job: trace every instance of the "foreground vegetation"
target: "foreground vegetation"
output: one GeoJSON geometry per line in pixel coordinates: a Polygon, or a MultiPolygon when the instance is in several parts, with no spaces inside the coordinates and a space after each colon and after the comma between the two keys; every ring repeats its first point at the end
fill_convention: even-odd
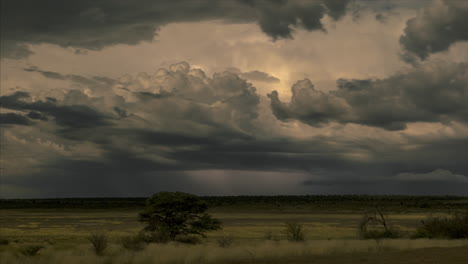
{"type": "MultiPolygon", "coordinates": [[[[168,243],[148,243],[156,241],[154,237],[141,236],[141,231],[149,223],[137,221],[143,208],[139,205],[132,207],[109,206],[104,209],[91,209],[89,205],[83,204],[86,209],[72,208],[24,208],[24,201],[17,203],[19,208],[11,209],[12,202],[8,208],[0,209],[0,258],[3,263],[197,263],[358,263],[366,262],[385,263],[464,263],[468,257],[468,238],[464,235],[468,230],[468,216],[465,209],[467,198],[432,197],[424,206],[404,206],[411,198],[372,197],[359,203],[356,199],[339,204],[337,197],[323,197],[312,204],[293,203],[290,196],[279,204],[272,203],[273,199],[259,203],[236,202],[232,205],[213,206],[207,211],[212,217],[221,220],[223,229],[208,232],[205,237],[182,234],[168,243]],[[375,199],[384,201],[385,206],[376,207],[375,199]]],[[[419,196],[414,201],[423,202],[419,196]]],[[[298,197],[300,202],[305,197],[298,197]]]]}
{"type": "Polygon", "coordinates": [[[235,243],[228,247],[221,247],[215,243],[205,243],[197,245],[189,245],[172,242],[167,244],[151,244],[141,251],[135,251],[124,249],[118,244],[112,244],[104,255],[96,255],[88,244],[61,245],[48,245],[35,256],[24,255],[18,252],[20,245],[10,245],[0,251],[0,257],[3,264],[24,263],[42,263],[46,264],[65,263],[71,264],[78,263],[123,263],[172,263],[176,264],[203,263],[351,263],[363,263],[363,259],[378,260],[378,263],[465,263],[468,256],[468,241],[458,240],[425,240],[386,240],[381,247],[370,240],[317,240],[300,243],[284,241],[261,241],[254,243],[235,243]],[[406,262],[399,257],[403,254],[407,254],[406,262]],[[440,262],[430,262],[430,260],[436,260],[440,262]]]}

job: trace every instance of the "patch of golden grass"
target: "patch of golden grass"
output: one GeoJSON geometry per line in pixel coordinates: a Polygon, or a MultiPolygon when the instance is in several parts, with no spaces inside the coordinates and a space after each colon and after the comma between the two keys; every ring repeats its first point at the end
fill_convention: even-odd
{"type": "Polygon", "coordinates": [[[417,240],[399,239],[401,240],[385,240],[380,248],[374,241],[364,240],[320,240],[298,243],[283,241],[260,241],[248,243],[237,241],[230,247],[222,248],[213,243],[207,243],[199,245],[189,245],[172,243],[166,244],[152,244],[142,251],[137,253],[124,250],[116,243],[101,257],[94,255],[89,244],[82,243],[67,248],[51,245],[40,251],[39,255],[34,257],[27,257],[16,254],[17,250],[24,245],[16,243],[1,250],[0,255],[3,264],[23,263],[27,264],[31,263],[48,264],[65,263],[69,264],[80,263],[113,263],[117,264],[132,263],[156,263],[186,264],[197,263],[267,263],[293,259],[301,263],[319,256],[326,256],[340,254],[360,254],[365,255],[371,253],[399,250],[408,250],[426,248],[450,248],[464,246],[468,246],[468,240],[429,240],[425,239],[417,240]]]}

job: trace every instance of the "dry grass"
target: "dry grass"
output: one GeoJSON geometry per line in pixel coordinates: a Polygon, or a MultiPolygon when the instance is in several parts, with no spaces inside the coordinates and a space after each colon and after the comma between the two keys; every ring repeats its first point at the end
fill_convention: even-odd
{"type": "Polygon", "coordinates": [[[298,243],[283,241],[276,242],[272,241],[265,241],[247,244],[234,242],[230,247],[223,248],[214,243],[207,243],[199,245],[189,245],[176,243],[162,244],[152,244],[140,252],[123,251],[121,246],[117,244],[112,244],[103,256],[96,256],[86,244],[78,244],[71,248],[65,249],[55,246],[46,247],[35,257],[27,257],[14,253],[22,245],[10,245],[0,251],[0,258],[3,264],[23,263],[27,264],[31,263],[48,264],[65,263],[69,264],[80,263],[113,263],[117,264],[132,263],[140,264],[153,263],[189,264],[194,263],[277,263],[282,260],[289,262],[289,260],[299,263],[305,263],[309,260],[316,258],[332,258],[337,255],[350,254],[354,256],[366,256],[390,252],[411,250],[428,248],[451,249],[463,246],[467,249],[468,245],[468,240],[407,240],[385,240],[380,250],[373,241],[355,240],[320,240],[298,243]]]}
{"type": "MultiPolygon", "coordinates": [[[[2,264],[25,263],[53,264],[64,263],[71,264],[80,263],[93,264],[106,263],[125,264],[134,263],[207,264],[224,263],[308,263],[312,260],[321,260],[315,263],[360,263],[359,259],[383,254],[388,259],[393,255],[396,259],[409,250],[415,254],[415,259],[421,260],[422,249],[439,248],[435,250],[425,250],[427,255],[436,254],[442,255],[448,250],[455,252],[468,250],[468,240],[456,240],[400,239],[382,240],[379,245],[373,240],[357,240],[357,224],[362,216],[360,212],[341,213],[287,212],[258,212],[252,211],[212,212],[214,216],[223,220],[224,230],[208,233],[208,239],[202,244],[192,245],[180,243],[152,244],[137,250],[125,249],[122,244],[122,237],[137,234],[142,227],[137,221],[137,211],[97,210],[47,210],[9,210],[5,212],[0,211],[0,231],[2,238],[8,240],[8,244],[0,245],[0,257],[2,264]],[[90,232],[98,228],[109,235],[109,247],[100,257],[95,254],[86,238],[90,232]],[[284,231],[284,222],[299,222],[304,224],[306,242],[289,242],[284,231]],[[22,255],[20,250],[30,243],[42,243],[45,247],[35,256],[29,257],[22,255]],[[217,242],[224,237],[229,237],[229,246],[221,247],[217,242]],[[341,258],[349,262],[337,261],[341,258]]],[[[392,214],[392,220],[402,231],[413,232],[420,224],[420,220],[425,218],[426,214],[392,214]]],[[[393,263],[390,261],[382,261],[378,263],[393,263]]],[[[437,259],[436,255],[429,259],[437,259]]]]}
{"type": "MultiPolygon", "coordinates": [[[[11,240],[18,239],[24,241],[28,240],[34,243],[39,238],[48,238],[58,241],[85,242],[88,234],[97,228],[102,229],[112,237],[116,238],[138,233],[143,227],[137,220],[138,210],[63,210],[47,209],[37,210],[33,209],[17,210],[0,210],[0,232],[4,238],[11,240]]],[[[299,222],[304,224],[306,238],[311,240],[322,239],[357,239],[357,231],[356,226],[362,216],[362,212],[330,213],[319,213],[310,211],[304,212],[277,212],[237,211],[233,210],[228,213],[215,211],[211,212],[213,216],[220,219],[223,223],[223,231],[209,232],[209,240],[214,241],[225,235],[231,235],[240,240],[263,240],[267,231],[276,239],[285,239],[284,222],[299,222]]],[[[415,214],[391,214],[391,221],[404,232],[414,232],[420,225],[420,220],[425,219],[428,215],[419,213],[415,214]]]]}

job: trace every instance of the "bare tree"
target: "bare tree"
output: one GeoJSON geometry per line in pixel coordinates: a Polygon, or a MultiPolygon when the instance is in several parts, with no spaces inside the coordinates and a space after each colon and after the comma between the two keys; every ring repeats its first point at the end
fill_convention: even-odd
{"type": "Polygon", "coordinates": [[[371,239],[393,238],[398,237],[397,229],[390,225],[387,218],[384,213],[384,208],[377,205],[372,210],[368,211],[364,214],[362,219],[359,224],[359,233],[361,238],[373,238],[371,239]],[[374,227],[371,231],[369,228],[370,226],[374,227]]]}

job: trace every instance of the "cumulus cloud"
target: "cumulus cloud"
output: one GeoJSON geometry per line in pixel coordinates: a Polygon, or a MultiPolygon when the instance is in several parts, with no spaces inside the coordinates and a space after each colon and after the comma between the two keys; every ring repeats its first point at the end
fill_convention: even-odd
{"type": "Polygon", "coordinates": [[[286,103],[279,99],[279,94],[275,91],[269,94],[272,110],[277,118],[284,121],[297,120],[312,126],[319,126],[332,122],[336,122],[345,124],[350,123],[379,127],[389,130],[404,130],[409,122],[446,122],[457,121],[467,123],[468,109],[467,101],[468,87],[468,65],[438,62],[426,64],[406,72],[399,73],[385,79],[350,80],[342,79],[338,81],[338,89],[330,92],[323,92],[316,89],[310,80],[306,79],[298,82],[292,86],[292,96],[290,102],[286,103]]]}
{"type": "MultiPolygon", "coordinates": [[[[309,135],[311,126],[300,124],[295,127],[283,127],[270,111],[268,99],[258,95],[252,85],[233,72],[222,72],[207,76],[203,71],[183,62],[149,73],[141,73],[104,81],[100,78],[48,71],[30,67],[25,73],[60,82],[64,88],[58,92],[13,91],[0,97],[1,108],[21,116],[28,122],[27,126],[12,122],[3,125],[1,129],[3,181],[9,196],[15,196],[14,190],[22,190],[35,196],[119,196],[148,195],[159,190],[183,190],[204,194],[214,194],[221,183],[206,184],[214,177],[229,175],[228,184],[236,184],[236,190],[253,183],[260,193],[276,192],[281,184],[263,184],[259,179],[288,177],[288,191],[302,193],[358,193],[375,190],[397,193],[409,193],[420,188],[417,184],[406,191],[397,189],[404,183],[414,183],[395,178],[392,188],[375,180],[410,172],[433,171],[440,168],[466,175],[468,171],[468,165],[461,161],[466,151],[466,132],[452,132],[429,138],[412,135],[396,135],[391,132],[370,127],[348,126],[331,126],[309,135]],[[245,174],[261,178],[247,182],[245,174]],[[360,181],[360,185],[346,184],[360,181]]],[[[331,94],[318,91],[306,80],[295,85],[296,101],[301,107],[306,106],[309,98],[315,99],[313,111],[345,113],[335,105],[342,105],[347,110],[347,98],[328,98],[331,94]]],[[[442,193],[465,193],[458,184],[459,189],[445,186],[442,193]]],[[[431,190],[441,185],[428,181],[431,190]]]]}
{"type": "Polygon", "coordinates": [[[416,60],[414,58],[425,59],[431,54],[437,52],[446,51],[453,44],[460,41],[468,41],[468,2],[457,0],[435,0],[432,4],[425,8],[415,17],[407,21],[406,27],[403,34],[400,39],[400,42],[406,51],[403,55],[404,59],[410,62],[416,60]]]}
{"type": "MultiPolygon", "coordinates": [[[[141,73],[134,76],[129,75],[116,80],[102,82],[101,78],[70,75],[33,68],[25,69],[32,74],[39,74],[46,78],[71,83],[71,89],[63,89],[61,96],[51,97],[46,94],[30,92],[15,92],[0,97],[0,105],[9,111],[15,111],[19,114],[2,114],[1,119],[3,125],[8,125],[1,135],[6,155],[2,155],[2,163],[18,155],[24,146],[28,146],[32,153],[44,148],[43,143],[48,138],[55,138],[54,142],[61,142],[67,152],[45,151],[39,158],[34,155],[28,158],[31,164],[23,164],[22,168],[13,162],[5,166],[6,184],[13,186],[26,185],[30,187],[35,178],[27,181],[22,178],[33,175],[49,182],[61,182],[63,177],[69,178],[69,184],[82,179],[81,173],[92,175],[111,173],[122,181],[132,173],[144,178],[147,172],[205,168],[221,155],[206,156],[202,152],[218,148],[222,151],[226,146],[238,141],[248,141],[256,119],[259,97],[252,85],[230,72],[217,73],[208,78],[202,70],[191,68],[187,63],[182,62],[149,74],[141,73]],[[18,133],[18,125],[30,124],[31,128],[18,133]],[[83,151],[81,145],[90,146],[83,152],[96,153],[90,156],[79,154],[83,151]],[[42,168],[38,172],[32,168],[42,168]],[[191,155],[199,155],[197,159],[191,155]]],[[[109,179],[103,176],[95,181],[99,189],[109,179]]],[[[44,192],[48,192],[48,188],[44,186],[44,192]]],[[[63,183],[65,189],[70,185],[63,183]]]]}
{"type": "Polygon", "coordinates": [[[281,80],[264,72],[258,71],[256,70],[254,71],[247,72],[240,74],[240,77],[250,80],[256,81],[260,81],[270,83],[279,83],[280,81],[281,80]]]}
{"type": "Polygon", "coordinates": [[[268,83],[279,83],[280,79],[276,78],[276,77],[269,74],[268,73],[256,70],[252,71],[244,72],[237,68],[231,67],[224,70],[237,74],[240,77],[247,80],[263,82],[268,83]]]}
{"type": "Polygon", "coordinates": [[[62,1],[54,0],[38,1],[20,0],[3,2],[2,29],[2,58],[20,59],[32,54],[27,45],[47,43],[58,45],[62,47],[72,47],[77,49],[99,50],[106,47],[118,44],[134,45],[143,41],[152,41],[160,27],[169,23],[210,20],[219,19],[229,23],[257,23],[264,32],[274,39],[283,38],[292,38],[294,28],[303,28],[307,30],[324,30],[321,20],[326,14],[337,20],[344,14],[349,0],[316,0],[310,1],[292,0],[288,1],[266,0],[251,0],[217,1],[210,0],[196,1],[178,1],[160,0],[156,1],[142,0],[129,2],[125,1],[116,2],[109,0],[96,2],[87,0],[68,3],[65,5],[62,1]]]}
{"type": "Polygon", "coordinates": [[[240,131],[245,131],[257,116],[257,106],[259,98],[254,87],[235,74],[229,72],[215,73],[212,78],[206,76],[204,72],[198,69],[191,69],[187,62],[172,65],[167,69],[161,69],[153,74],[141,73],[135,76],[128,75],[117,80],[101,77],[86,77],[75,75],[65,75],[55,72],[45,71],[34,67],[25,69],[25,71],[38,73],[49,79],[55,79],[73,82],[73,88],[62,90],[63,95],[59,97],[52,97],[19,91],[12,94],[0,97],[0,104],[5,108],[18,111],[32,111],[28,116],[32,119],[40,119],[45,120],[49,115],[58,125],[71,128],[105,126],[116,122],[121,119],[138,120],[144,120],[162,128],[178,128],[182,130],[202,124],[207,129],[229,128],[240,131]],[[178,124],[174,125],[174,120],[179,120],[178,124]]]}

